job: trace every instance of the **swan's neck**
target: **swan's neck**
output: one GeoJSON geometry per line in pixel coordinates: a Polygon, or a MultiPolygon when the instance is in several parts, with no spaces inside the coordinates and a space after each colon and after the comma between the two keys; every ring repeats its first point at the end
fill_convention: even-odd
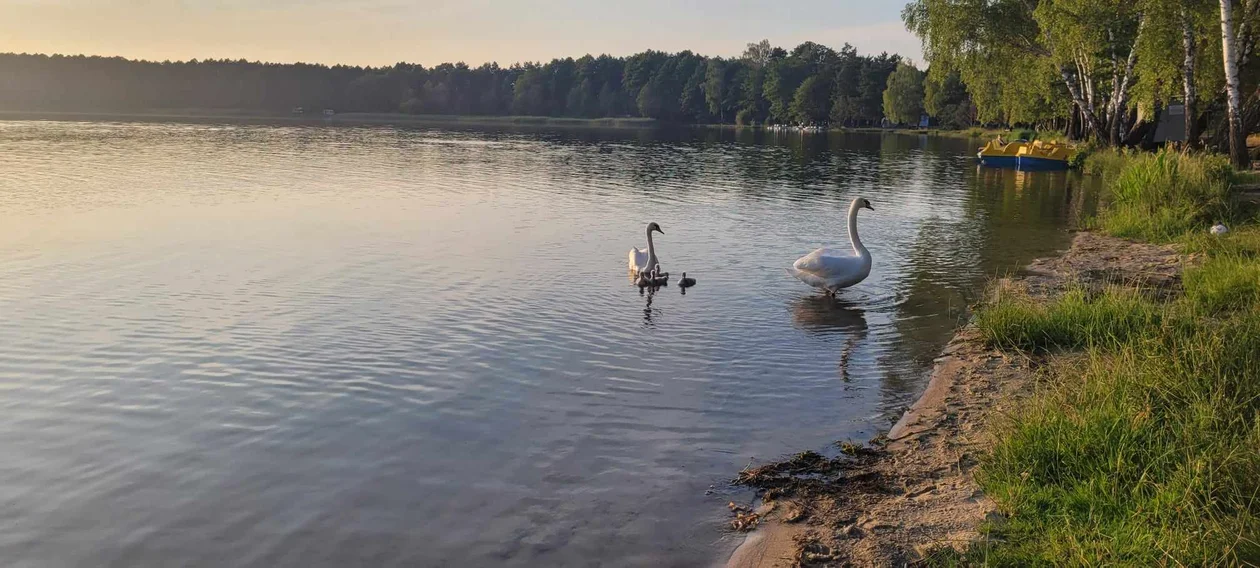
{"type": "Polygon", "coordinates": [[[654,247],[652,231],[650,229],[646,232],[648,244],[649,261],[656,258],[654,247]]]}
{"type": "Polygon", "coordinates": [[[859,256],[869,256],[869,253],[862,243],[859,237],[857,227],[857,218],[859,207],[854,206],[850,208],[848,215],[848,232],[855,254],[859,256]]]}

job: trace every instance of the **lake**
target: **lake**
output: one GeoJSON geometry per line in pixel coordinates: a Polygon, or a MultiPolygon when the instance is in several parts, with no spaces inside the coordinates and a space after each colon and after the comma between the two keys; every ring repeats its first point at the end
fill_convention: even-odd
{"type": "Polygon", "coordinates": [[[1025,173],[977,168],[974,141],[878,133],[815,135],[725,130],[445,130],[389,127],[0,121],[0,555],[8,566],[410,566],[455,565],[694,566],[722,560],[741,539],[726,530],[726,502],[750,497],[726,483],[749,462],[871,437],[886,429],[923,389],[932,360],[990,279],[1068,245],[1067,226],[1096,206],[1088,181],[1067,173],[1025,173]],[[860,236],[875,258],[872,276],[832,301],[790,277],[783,268],[819,245],[848,246],[844,213],[857,195],[870,199],[875,210],[860,213],[860,236]],[[643,245],[649,220],[666,232],[655,237],[663,269],[699,280],[685,295],[675,286],[643,293],[627,280],[626,251],[643,245]]]}

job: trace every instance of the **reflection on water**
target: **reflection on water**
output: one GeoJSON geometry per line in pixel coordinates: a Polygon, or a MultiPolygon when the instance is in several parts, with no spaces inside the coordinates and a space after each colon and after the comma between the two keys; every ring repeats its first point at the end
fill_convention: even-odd
{"type": "Polygon", "coordinates": [[[843,382],[850,383],[851,377],[849,366],[854,351],[867,336],[868,329],[863,310],[859,304],[826,295],[808,295],[793,302],[793,321],[800,327],[818,333],[836,333],[845,338],[838,362],[839,376],[843,382]]]}
{"type": "Polygon", "coordinates": [[[273,566],[418,565],[697,565],[719,556],[732,545],[721,529],[730,476],[748,461],[869,436],[886,427],[922,388],[930,363],[986,280],[1067,244],[1065,225],[1094,208],[1092,193],[1075,175],[976,168],[968,141],[858,133],[823,136],[744,131],[561,131],[36,122],[0,122],[0,430],[7,434],[0,474],[0,556],[15,565],[97,565],[273,566]],[[826,299],[782,270],[818,245],[846,246],[845,211],[859,194],[876,204],[858,223],[875,265],[867,281],[826,299]],[[639,243],[649,219],[671,228],[658,247],[663,270],[695,276],[701,284],[685,293],[637,288],[621,276],[628,247],[639,243]]]}
{"type": "Polygon", "coordinates": [[[855,301],[832,297],[822,294],[802,296],[792,302],[792,311],[793,321],[803,328],[820,333],[843,333],[853,335],[866,333],[867,325],[863,310],[855,301]]]}

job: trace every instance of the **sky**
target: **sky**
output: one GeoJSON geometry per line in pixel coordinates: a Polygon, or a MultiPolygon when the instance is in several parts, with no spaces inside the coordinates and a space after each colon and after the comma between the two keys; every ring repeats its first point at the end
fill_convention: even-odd
{"type": "Polygon", "coordinates": [[[155,60],[219,58],[380,66],[403,61],[427,65],[463,61],[473,66],[489,61],[508,63],[605,53],[621,56],[652,49],[674,52],[687,49],[705,55],[737,56],[747,43],[766,39],[787,49],[808,40],[838,48],[847,41],[863,53],[895,52],[920,62],[920,42],[902,26],[899,15],[905,0],[238,0],[0,0],[0,52],[106,55],[155,60]]]}

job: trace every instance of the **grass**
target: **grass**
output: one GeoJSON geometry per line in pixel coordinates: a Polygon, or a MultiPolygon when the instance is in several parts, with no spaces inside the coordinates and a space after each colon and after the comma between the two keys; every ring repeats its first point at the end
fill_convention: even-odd
{"type": "Polygon", "coordinates": [[[1091,159],[1091,166],[1108,177],[1109,202],[1099,220],[1100,229],[1113,234],[1179,244],[1185,251],[1202,255],[1202,262],[1183,273],[1184,295],[1161,301],[1119,285],[1093,293],[1076,288],[1049,302],[1006,293],[978,309],[975,322],[991,345],[1012,352],[1082,351],[1083,357],[1053,359],[1032,395],[991,427],[993,446],[982,459],[977,479],[1007,517],[983,528],[989,537],[963,553],[940,550],[928,557],[932,565],[1214,566],[1260,564],[1260,226],[1243,224],[1222,238],[1206,234],[1206,223],[1235,213],[1227,201],[1232,176],[1220,157],[1163,152],[1151,155],[1111,154],[1091,159]]]}
{"type": "Polygon", "coordinates": [[[1135,156],[1134,152],[1123,149],[1115,149],[1101,150],[1093,149],[1087,154],[1082,167],[1082,171],[1087,174],[1100,176],[1105,180],[1112,180],[1127,163],[1131,158],[1135,156]]]}
{"type": "Polygon", "coordinates": [[[1253,224],[1234,226],[1227,234],[1222,236],[1212,235],[1206,231],[1201,231],[1191,234],[1182,236],[1178,241],[1184,252],[1212,256],[1221,256],[1238,255],[1251,257],[1260,256],[1260,226],[1253,224]]]}
{"type": "Polygon", "coordinates": [[[990,529],[1005,540],[1003,555],[1033,563],[1059,561],[1079,565],[1210,565],[1260,561],[1260,549],[1254,539],[1260,532],[1260,428],[1255,421],[1260,392],[1260,315],[1249,311],[1210,326],[1199,320],[1180,318],[1167,325],[1153,325],[1117,347],[1094,349],[1083,364],[1053,369],[1050,384],[996,430],[994,451],[985,459],[979,479],[985,489],[1010,514],[1008,522],[990,529]]]}
{"type": "Polygon", "coordinates": [[[1099,294],[1091,294],[1083,289],[1070,290],[1057,301],[1047,304],[1027,297],[1005,294],[977,313],[975,322],[991,345],[1010,350],[1040,351],[1120,345],[1147,328],[1160,324],[1162,316],[1162,307],[1143,297],[1138,291],[1116,287],[1099,294]]]}
{"type": "MultiPolygon", "coordinates": [[[[1154,242],[1170,242],[1196,229],[1205,229],[1215,222],[1230,219],[1229,189],[1231,185],[1231,169],[1225,157],[1210,155],[1193,155],[1163,150],[1153,154],[1127,155],[1113,159],[1121,164],[1106,184],[1108,205],[1099,219],[1101,227],[1110,235],[1154,242]]],[[[1116,164],[1108,164],[1106,168],[1115,168],[1116,164]]]]}
{"type": "Polygon", "coordinates": [[[1241,254],[1224,254],[1210,257],[1200,266],[1186,272],[1183,278],[1186,296],[1195,305],[1213,314],[1231,310],[1240,310],[1255,306],[1260,306],[1260,262],[1253,256],[1241,254]]]}

